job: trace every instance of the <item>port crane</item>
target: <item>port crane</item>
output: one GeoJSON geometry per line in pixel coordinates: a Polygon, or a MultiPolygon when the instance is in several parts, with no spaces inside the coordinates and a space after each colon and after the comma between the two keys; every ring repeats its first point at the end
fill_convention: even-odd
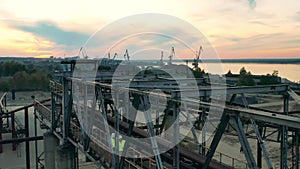
{"type": "Polygon", "coordinates": [[[194,69],[198,69],[200,67],[198,65],[200,60],[200,56],[203,50],[202,46],[200,45],[198,53],[196,50],[196,58],[195,58],[193,63],[194,69]]]}
{"type": "Polygon", "coordinates": [[[172,64],[173,57],[175,56],[175,50],[173,46],[171,49],[171,55],[169,57],[169,64],[172,64]]]}

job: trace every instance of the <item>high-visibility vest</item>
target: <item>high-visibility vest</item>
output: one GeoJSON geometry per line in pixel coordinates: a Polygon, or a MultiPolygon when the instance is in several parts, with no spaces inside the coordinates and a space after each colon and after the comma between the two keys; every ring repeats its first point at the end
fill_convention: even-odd
{"type": "MultiPolygon", "coordinates": [[[[125,140],[119,140],[119,152],[123,152],[125,144],[125,140]]],[[[112,147],[114,150],[115,146],[115,139],[113,138],[111,138],[112,147]]]]}
{"type": "Polygon", "coordinates": [[[125,144],[125,140],[121,140],[119,143],[119,152],[123,152],[125,144]]]}
{"type": "Polygon", "coordinates": [[[111,138],[112,147],[114,150],[115,146],[115,141],[114,137],[111,138]]]}

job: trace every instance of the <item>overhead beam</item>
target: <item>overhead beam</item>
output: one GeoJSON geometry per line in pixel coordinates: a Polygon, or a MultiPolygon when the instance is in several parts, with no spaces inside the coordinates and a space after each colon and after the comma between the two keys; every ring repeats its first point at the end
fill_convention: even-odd
{"type": "Polygon", "coordinates": [[[225,87],[227,86],[221,87],[215,87],[213,86],[209,88],[205,87],[199,87],[199,89],[195,90],[196,89],[190,90],[179,90],[179,93],[180,91],[182,95],[185,95],[190,97],[207,96],[211,96],[212,94],[217,95],[225,95],[223,94],[229,95],[236,94],[240,94],[245,93],[243,94],[260,93],[268,93],[281,92],[285,92],[289,90],[289,86],[285,84],[280,84],[282,85],[275,85],[269,86],[271,85],[261,86],[255,86],[231,87],[225,87]]]}
{"type": "Polygon", "coordinates": [[[43,136],[38,136],[34,137],[30,137],[18,138],[12,139],[0,140],[0,145],[4,144],[19,143],[25,142],[28,141],[43,140],[43,136]]]}
{"type": "MultiPolygon", "coordinates": [[[[250,109],[230,107],[226,107],[217,105],[210,105],[212,104],[206,102],[202,102],[198,100],[189,98],[181,98],[180,102],[186,102],[189,104],[199,104],[201,107],[210,109],[209,108],[213,106],[219,107],[224,109],[225,113],[229,114],[238,115],[243,118],[248,118],[260,121],[264,121],[270,123],[287,126],[293,128],[300,129],[300,118],[285,115],[270,113],[263,111],[250,109]]],[[[289,90],[289,86],[285,84],[281,84],[283,85],[262,86],[246,87],[216,88],[216,93],[220,92],[226,89],[228,94],[251,93],[257,93],[262,92],[260,93],[277,92],[285,92],[289,90]]],[[[111,85],[94,82],[85,82],[78,79],[74,79],[84,83],[96,84],[100,87],[111,88],[111,85]]],[[[187,96],[200,96],[196,94],[198,90],[190,90],[188,91],[180,91],[181,95],[185,95],[181,92],[190,92],[191,95],[187,96]]],[[[125,90],[129,90],[133,93],[144,94],[150,93],[133,89],[124,89],[125,90]]],[[[210,94],[211,90],[200,90],[200,95],[207,96],[210,94]]],[[[167,95],[162,95],[155,93],[151,93],[152,96],[158,98],[161,96],[171,98],[167,95]]],[[[171,101],[176,101],[175,99],[171,101]]]]}
{"type": "Polygon", "coordinates": [[[265,112],[263,111],[254,110],[242,108],[238,109],[230,108],[225,108],[225,113],[230,114],[238,115],[243,118],[253,119],[254,120],[263,121],[269,123],[275,124],[283,126],[292,127],[290,128],[300,129],[300,118],[291,116],[278,114],[265,112]]]}

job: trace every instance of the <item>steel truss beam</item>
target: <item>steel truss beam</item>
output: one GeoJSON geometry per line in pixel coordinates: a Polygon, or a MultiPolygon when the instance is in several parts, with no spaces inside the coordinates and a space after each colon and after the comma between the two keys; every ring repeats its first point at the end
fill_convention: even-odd
{"type": "MultiPolygon", "coordinates": [[[[129,125],[127,133],[127,136],[130,137],[132,136],[134,127],[135,121],[137,114],[137,110],[132,108],[127,113],[131,112],[130,113],[129,115],[132,117],[129,119],[129,125]]],[[[124,165],[125,155],[124,153],[126,153],[130,145],[129,146],[129,142],[125,142],[124,149],[122,156],[120,160],[120,167],[121,169],[124,165]]],[[[134,107],[138,107],[138,106],[140,103],[140,99],[138,95],[134,94],[132,94],[133,98],[132,105],[134,107]]]]}
{"type": "Polygon", "coordinates": [[[213,156],[223,134],[230,119],[229,115],[223,114],[220,120],[220,122],[217,129],[216,133],[213,139],[209,149],[206,155],[206,159],[204,164],[202,168],[202,169],[206,169],[208,168],[213,156]]]}
{"type": "MultiPolygon", "coordinates": [[[[261,150],[263,153],[264,157],[269,169],[273,169],[273,167],[270,161],[268,154],[264,145],[264,144],[263,140],[261,136],[262,130],[258,131],[260,130],[257,128],[256,122],[252,119],[250,119],[250,122],[253,129],[256,135],[257,139],[257,159],[258,167],[260,168],[262,167],[261,158],[261,150]]],[[[243,93],[241,94],[243,103],[246,108],[249,108],[249,105],[246,98],[244,94],[243,93]]]]}
{"type": "Polygon", "coordinates": [[[72,100],[72,95],[69,89],[69,85],[68,81],[64,76],[63,81],[63,108],[63,120],[64,118],[63,125],[63,133],[64,143],[66,143],[68,142],[67,139],[69,135],[70,122],[71,118],[72,108],[73,98],[72,100]]]}
{"type": "Polygon", "coordinates": [[[240,119],[240,117],[236,116],[232,118],[234,119],[233,120],[234,124],[237,131],[238,137],[241,144],[242,148],[243,151],[247,161],[250,168],[251,169],[258,169],[257,165],[256,164],[255,160],[248,141],[245,133],[244,130],[242,123],[240,119]]]}
{"type": "MultiPolygon", "coordinates": [[[[281,158],[280,163],[281,169],[288,169],[288,127],[286,126],[281,126],[281,145],[280,143],[281,151],[281,158]]],[[[284,114],[287,115],[288,115],[288,107],[289,95],[285,94],[287,95],[284,95],[284,114]]]]}
{"type": "MultiPolygon", "coordinates": [[[[212,157],[217,146],[217,143],[214,143],[214,141],[218,142],[220,139],[229,120],[229,116],[233,116],[233,121],[235,125],[238,132],[238,136],[242,145],[247,161],[251,168],[257,168],[256,164],[254,159],[241,122],[240,118],[248,118],[256,120],[263,121],[276,124],[283,125],[286,129],[282,128],[283,131],[287,132],[287,127],[290,127],[298,129],[300,128],[300,122],[299,118],[289,117],[290,116],[263,112],[264,111],[231,108],[225,107],[225,115],[222,116],[221,123],[218,125],[225,125],[222,130],[218,128],[216,136],[215,135],[213,142],[216,146],[211,148],[207,153],[207,159],[204,165],[208,166],[212,157]]],[[[258,93],[281,92],[285,92],[290,88],[286,85],[275,85],[273,86],[261,86],[253,87],[231,88],[227,88],[221,87],[217,88],[213,88],[213,91],[222,93],[225,90],[227,90],[227,94],[233,94],[233,95],[245,93],[258,93]]],[[[68,104],[65,100],[66,95],[65,94],[66,91],[64,87],[64,107],[63,105],[64,113],[64,130],[66,130],[70,119],[65,118],[65,114],[66,109],[65,105],[68,104]]],[[[200,96],[204,96],[211,95],[212,92],[211,89],[205,88],[199,88],[200,96]]],[[[287,143],[283,142],[286,140],[287,134],[282,133],[282,150],[287,149],[287,143]]],[[[200,102],[196,101],[196,103],[205,108],[211,106],[207,103],[200,102]]],[[[281,162],[285,167],[284,161],[288,161],[282,155],[281,162]]],[[[129,122],[129,129],[134,127],[134,122],[129,122]]],[[[185,90],[176,92],[191,92],[195,93],[195,91],[189,90],[185,90]]],[[[174,162],[173,168],[177,168],[179,163],[174,162]]],[[[64,132],[64,138],[68,137],[68,133],[64,132]]],[[[128,131],[128,135],[131,135],[132,129],[128,131]]],[[[177,157],[174,153],[174,161],[176,161],[177,157]]],[[[173,153],[179,152],[175,149],[174,149],[173,153]]],[[[165,117],[167,117],[168,111],[165,113],[165,117]]],[[[119,124],[116,120],[116,128],[119,124]]],[[[105,85],[105,87],[110,87],[110,85],[105,85]]],[[[86,100],[85,102],[84,106],[87,106],[86,100]]],[[[173,111],[177,110],[174,106],[173,111]]],[[[137,83],[136,85],[137,89],[139,87],[137,83]]],[[[120,162],[122,165],[122,157],[120,162]]],[[[286,107],[284,112],[287,112],[286,107]]],[[[113,109],[117,111],[116,107],[113,109]]],[[[286,102],[287,101],[283,102],[287,105],[286,102]]],[[[172,114],[175,116],[175,112],[172,114]]],[[[190,101],[189,99],[185,101],[190,101]]],[[[127,146],[125,143],[125,148],[127,146]]],[[[70,97],[71,100],[71,96],[66,96],[70,97]]],[[[95,84],[97,83],[91,82],[95,84]]],[[[65,81],[64,86],[65,88],[65,81]]],[[[118,118],[118,116],[115,117],[118,118]]]]}
{"type": "MultiPolygon", "coordinates": [[[[148,132],[150,136],[151,142],[152,147],[156,162],[157,166],[158,169],[163,169],[163,167],[162,163],[158,146],[155,135],[155,133],[152,120],[151,115],[146,109],[144,112],[144,115],[146,120],[148,132]]],[[[144,96],[140,96],[140,99],[141,105],[144,105],[144,107],[147,107],[146,103],[147,103],[146,97],[144,96]]]]}
{"type": "Polygon", "coordinates": [[[35,136],[37,137],[33,137],[17,138],[11,139],[1,140],[0,143],[1,145],[4,144],[16,143],[20,143],[28,141],[43,140],[43,136],[35,136]]]}

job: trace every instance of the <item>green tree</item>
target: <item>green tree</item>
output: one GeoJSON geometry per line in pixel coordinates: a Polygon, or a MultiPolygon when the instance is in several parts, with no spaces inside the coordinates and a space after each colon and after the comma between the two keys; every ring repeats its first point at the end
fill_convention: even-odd
{"type": "Polygon", "coordinates": [[[232,73],[230,69],[227,73],[227,75],[232,75],[232,73]]]}
{"type": "Polygon", "coordinates": [[[252,72],[247,72],[245,68],[243,66],[240,71],[240,75],[239,76],[237,85],[240,86],[254,86],[256,84],[251,73],[252,72]]]}
{"type": "Polygon", "coordinates": [[[2,71],[1,75],[4,76],[12,76],[16,73],[20,71],[24,71],[25,69],[25,65],[22,64],[14,61],[8,61],[10,62],[5,62],[1,64],[2,70],[0,71],[2,71]]]}
{"type": "Polygon", "coordinates": [[[278,77],[278,71],[274,70],[271,76],[270,74],[269,74],[261,76],[260,80],[260,84],[263,85],[268,85],[279,84],[280,82],[280,77],[278,77]]]}
{"type": "Polygon", "coordinates": [[[27,90],[29,89],[28,85],[29,86],[28,80],[29,78],[28,74],[24,71],[19,72],[15,73],[12,79],[11,84],[12,84],[12,88],[15,90],[27,90]]]}
{"type": "Polygon", "coordinates": [[[195,78],[203,78],[206,74],[203,68],[202,71],[199,67],[192,70],[192,71],[195,78]]]}
{"type": "Polygon", "coordinates": [[[9,85],[8,81],[2,80],[0,80],[0,91],[6,92],[9,91],[9,85]]]}

